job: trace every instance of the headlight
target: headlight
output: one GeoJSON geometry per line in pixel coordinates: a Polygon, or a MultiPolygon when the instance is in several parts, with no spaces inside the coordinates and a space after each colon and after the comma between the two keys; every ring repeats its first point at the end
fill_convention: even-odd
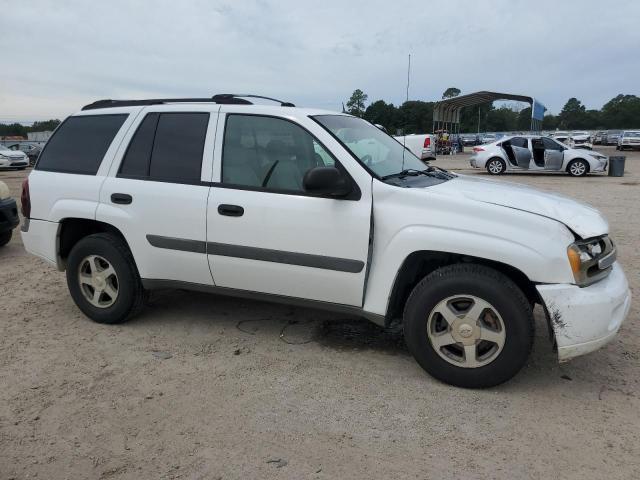
{"type": "Polygon", "coordinates": [[[616,261],[616,249],[612,241],[606,236],[577,241],[567,247],[567,253],[570,265],[577,285],[584,286],[591,284],[607,276],[611,270],[611,265],[616,261]]]}

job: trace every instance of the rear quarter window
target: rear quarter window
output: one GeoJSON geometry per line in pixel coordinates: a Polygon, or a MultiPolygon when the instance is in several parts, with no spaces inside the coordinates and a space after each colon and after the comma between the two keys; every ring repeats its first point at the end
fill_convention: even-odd
{"type": "Polygon", "coordinates": [[[69,117],[55,132],[40,155],[36,168],[37,170],[92,175],[96,174],[107,150],[129,114],[111,114],[109,115],[98,115],[69,117]]]}

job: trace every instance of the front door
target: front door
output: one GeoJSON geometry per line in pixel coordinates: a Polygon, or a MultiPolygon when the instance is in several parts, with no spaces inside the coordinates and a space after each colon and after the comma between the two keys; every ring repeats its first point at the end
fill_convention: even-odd
{"type": "Polygon", "coordinates": [[[303,189],[303,176],[309,169],[318,166],[337,166],[345,175],[349,175],[340,162],[318,139],[331,142],[330,137],[308,118],[264,116],[244,114],[240,107],[223,107],[218,127],[214,163],[214,183],[209,197],[207,219],[207,238],[208,258],[216,286],[283,296],[358,306],[362,305],[368,252],[371,211],[371,181],[359,182],[357,191],[348,198],[333,198],[309,195],[303,189]]]}
{"type": "Polygon", "coordinates": [[[563,153],[564,147],[563,147],[555,141],[547,137],[543,137],[542,139],[545,150],[544,151],[544,166],[545,170],[559,170],[562,168],[563,160],[563,153]]]}

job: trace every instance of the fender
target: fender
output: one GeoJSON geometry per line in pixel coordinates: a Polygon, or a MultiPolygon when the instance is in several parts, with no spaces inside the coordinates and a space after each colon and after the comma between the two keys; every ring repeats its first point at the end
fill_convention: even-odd
{"type": "Polygon", "coordinates": [[[397,189],[375,181],[375,198],[384,198],[379,202],[374,202],[374,220],[375,228],[373,253],[364,306],[365,311],[385,315],[397,273],[410,255],[420,251],[431,251],[465,255],[507,264],[520,271],[534,283],[573,283],[574,279],[566,254],[566,247],[575,240],[573,235],[562,223],[542,216],[481,202],[471,202],[456,198],[428,194],[428,189],[397,189]],[[404,198],[409,195],[422,197],[418,200],[404,198]],[[407,225],[407,217],[419,223],[407,225]]]}

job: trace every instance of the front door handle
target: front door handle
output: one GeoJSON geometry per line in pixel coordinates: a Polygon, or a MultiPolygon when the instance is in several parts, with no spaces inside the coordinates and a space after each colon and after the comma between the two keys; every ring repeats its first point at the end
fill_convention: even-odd
{"type": "Polygon", "coordinates": [[[112,203],[119,204],[131,204],[132,202],[132,196],[128,194],[120,193],[114,193],[111,195],[111,199],[112,203]]]}
{"type": "Polygon", "coordinates": [[[218,213],[221,215],[236,217],[241,217],[244,213],[244,208],[240,206],[236,205],[224,204],[220,204],[218,207],[218,213]]]}

